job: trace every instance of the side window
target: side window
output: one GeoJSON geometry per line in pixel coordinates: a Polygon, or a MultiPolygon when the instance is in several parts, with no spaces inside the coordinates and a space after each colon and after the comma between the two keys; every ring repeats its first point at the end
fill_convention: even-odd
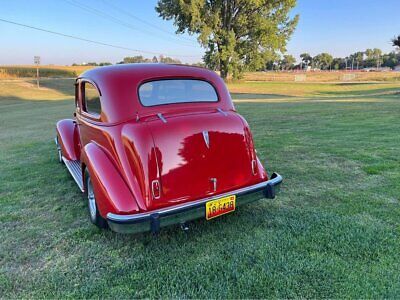
{"type": "Polygon", "coordinates": [[[100,96],[96,88],[91,84],[87,82],[84,82],[83,86],[84,104],[84,109],[87,113],[92,114],[96,116],[100,116],[101,112],[101,109],[100,96]]]}

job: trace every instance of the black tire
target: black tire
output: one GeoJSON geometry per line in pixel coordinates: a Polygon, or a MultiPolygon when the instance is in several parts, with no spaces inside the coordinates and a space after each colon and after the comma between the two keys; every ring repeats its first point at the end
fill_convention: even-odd
{"type": "Polygon", "coordinates": [[[63,163],[63,158],[62,160],[63,155],[61,147],[59,143],[59,139],[57,135],[57,147],[58,159],[59,163],[63,163]]]}
{"type": "Polygon", "coordinates": [[[98,227],[102,229],[104,229],[108,228],[108,224],[106,220],[99,214],[99,212],[95,196],[95,194],[93,186],[91,182],[91,179],[89,171],[86,168],[85,173],[85,197],[87,201],[89,218],[92,223],[98,227]]]}

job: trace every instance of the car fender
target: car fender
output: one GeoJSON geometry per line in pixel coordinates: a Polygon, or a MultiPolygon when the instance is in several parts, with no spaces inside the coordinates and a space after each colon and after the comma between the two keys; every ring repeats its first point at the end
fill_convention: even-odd
{"type": "Polygon", "coordinates": [[[95,193],[96,201],[101,216],[105,218],[108,213],[125,214],[130,214],[139,212],[139,208],[135,199],[120,173],[102,148],[95,143],[91,142],[86,145],[82,150],[81,158],[83,166],[82,170],[84,173],[86,167],[90,174],[95,193]]]}
{"type": "Polygon", "coordinates": [[[72,160],[74,161],[79,159],[79,135],[77,125],[74,120],[70,119],[59,120],[56,125],[57,135],[57,140],[58,144],[61,148],[63,156],[68,160],[72,160]]]}

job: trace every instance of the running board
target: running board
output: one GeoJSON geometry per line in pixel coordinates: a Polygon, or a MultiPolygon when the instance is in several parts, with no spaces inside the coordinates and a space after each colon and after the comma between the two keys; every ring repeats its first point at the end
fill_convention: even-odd
{"type": "Polygon", "coordinates": [[[82,192],[84,192],[83,185],[82,173],[80,160],[76,160],[74,161],[65,159],[67,158],[62,157],[62,159],[64,162],[68,170],[79,187],[82,192]]]}

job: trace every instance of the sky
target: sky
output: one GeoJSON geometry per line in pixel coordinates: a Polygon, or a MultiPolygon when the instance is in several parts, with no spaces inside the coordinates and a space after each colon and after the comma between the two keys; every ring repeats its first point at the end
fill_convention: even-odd
{"type": "MultiPolygon", "coordinates": [[[[32,64],[34,55],[40,55],[42,65],[53,64],[67,65],[92,61],[117,63],[127,56],[142,55],[149,58],[163,54],[191,63],[200,61],[204,51],[198,44],[194,36],[175,34],[175,29],[172,21],[166,21],[159,17],[155,10],[156,0],[1,0],[0,19],[6,20],[95,41],[130,49],[119,49],[72,39],[6,23],[0,21],[0,64],[32,64]]],[[[357,51],[362,51],[368,48],[379,48],[386,52],[394,50],[389,40],[400,33],[400,19],[398,15],[400,0],[299,0],[290,15],[300,14],[300,21],[287,46],[288,53],[297,57],[305,51],[313,55],[326,51],[337,57],[346,56],[357,51]]]]}

